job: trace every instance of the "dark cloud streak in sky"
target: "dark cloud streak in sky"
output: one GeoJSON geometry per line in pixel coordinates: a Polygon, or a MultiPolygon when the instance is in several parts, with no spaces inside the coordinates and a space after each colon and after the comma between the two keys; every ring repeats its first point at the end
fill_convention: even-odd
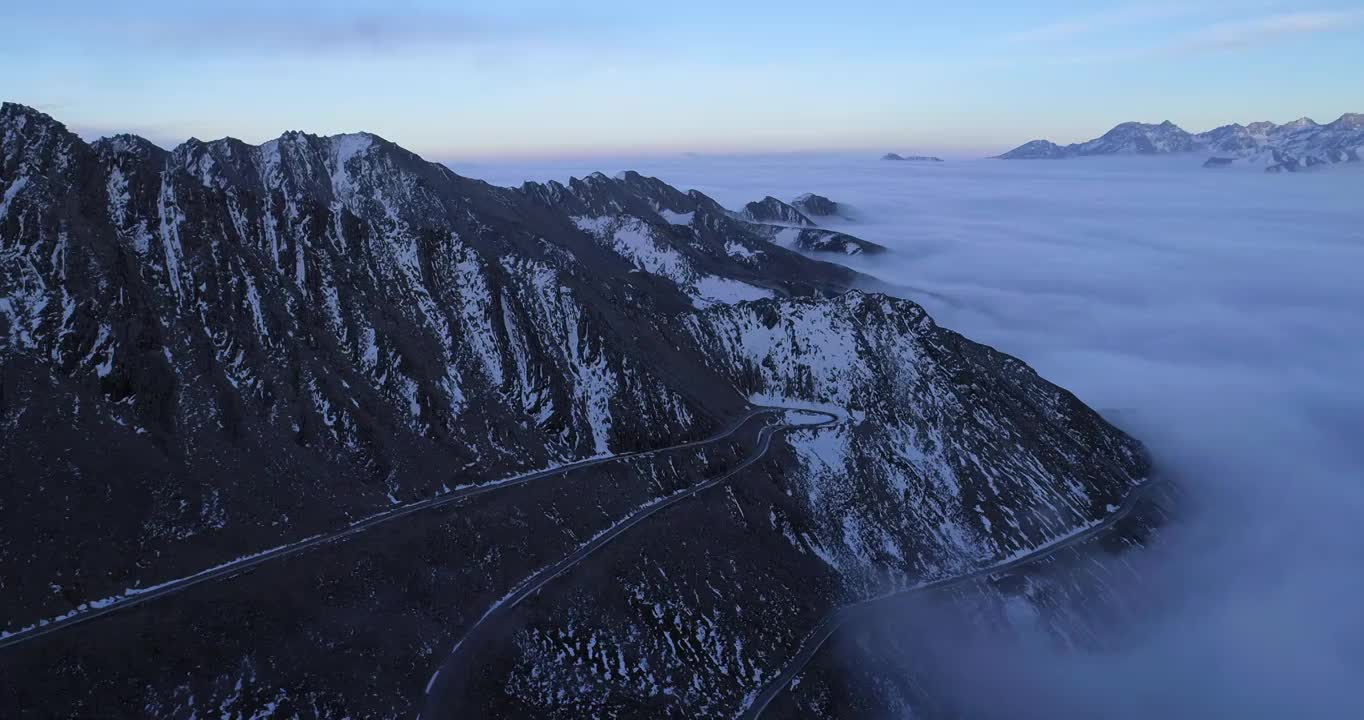
{"type": "Polygon", "coordinates": [[[39,18],[38,24],[52,23],[54,31],[81,33],[92,43],[136,47],[149,54],[160,52],[203,57],[263,57],[312,55],[394,54],[414,51],[447,50],[497,45],[546,46],[572,41],[587,26],[608,30],[610,23],[582,12],[545,12],[512,16],[497,16],[468,12],[394,8],[383,12],[338,12],[324,8],[285,7],[268,9],[251,8],[158,15],[147,13],[138,16],[98,14],[77,17],[39,18]]]}

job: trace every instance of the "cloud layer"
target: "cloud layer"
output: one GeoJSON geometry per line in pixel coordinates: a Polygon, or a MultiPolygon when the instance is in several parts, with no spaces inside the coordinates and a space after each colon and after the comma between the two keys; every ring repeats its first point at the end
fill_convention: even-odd
{"type": "MultiPolygon", "coordinates": [[[[961,635],[939,644],[943,674],[956,677],[970,718],[1058,717],[1364,717],[1358,682],[1364,677],[1363,538],[1357,529],[1364,514],[1364,447],[1358,439],[1364,424],[1364,312],[1364,246],[1358,241],[1364,214],[1357,197],[1364,170],[1356,165],[1288,178],[1249,172],[1202,171],[1199,158],[1106,158],[1057,162],[952,162],[922,166],[854,158],[788,156],[776,158],[720,158],[645,162],[638,169],[711,194],[732,208],[768,194],[786,198],[813,191],[851,205],[857,217],[846,229],[895,250],[860,268],[900,287],[944,324],[1024,359],[1098,409],[1120,411],[1123,425],[1151,446],[1157,462],[1182,480],[1191,496],[1188,514],[1151,555],[1127,559],[1146,566],[1142,582],[1122,590],[1161,609],[1142,626],[1111,628],[1120,651],[1063,653],[1048,643],[1014,644],[987,638],[970,647],[961,635]]],[[[636,166],[618,159],[609,166],[466,167],[461,170],[508,183],[636,166]]]]}
{"type": "Polygon", "coordinates": [[[345,8],[305,3],[272,5],[244,4],[227,8],[173,7],[160,12],[111,12],[106,8],[92,8],[90,12],[71,15],[39,15],[29,21],[51,32],[80,36],[86,44],[116,48],[140,48],[149,54],[171,50],[185,55],[243,57],[266,60],[274,56],[311,56],[386,55],[511,43],[520,45],[562,42],[591,22],[600,30],[608,24],[588,12],[543,11],[498,14],[461,9],[413,6],[401,3],[360,8],[345,8]]]}

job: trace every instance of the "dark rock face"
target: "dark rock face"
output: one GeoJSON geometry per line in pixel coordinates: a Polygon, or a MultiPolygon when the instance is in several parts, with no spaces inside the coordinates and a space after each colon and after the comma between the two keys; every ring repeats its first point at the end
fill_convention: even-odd
{"type": "Polygon", "coordinates": [[[840,255],[878,254],[887,251],[884,246],[837,231],[815,228],[767,226],[754,228],[755,231],[769,238],[772,243],[807,253],[832,253],[840,255]]]}
{"type": "Polygon", "coordinates": [[[858,275],[787,249],[822,243],[838,253],[870,245],[841,233],[739,218],[710,199],[631,172],[505,189],[460,176],[371,134],[319,137],[295,132],[255,147],[235,140],[191,141],[168,152],[129,135],[86,144],[49,116],[9,103],[0,108],[0,571],[3,633],[99,608],[161,584],[312,536],[336,537],[314,549],[40,636],[0,638],[6,669],[0,705],[34,716],[239,715],[409,717],[430,702],[443,714],[498,716],[732,716],[830,608],[897,584],[959,572],[1047,543],[1098,518],[1148,471],[1141,446],[1019,361],[939,328],[912,302],[848,291],[858,275]],[[468,627],[526,579],[649,507],[752,460],[725,482],[634,525],[515,609],[479,646],[480,668],[428,699],[425,688],[468,627]],[[762,446],[756,417],[725,438],[496,489],[430,510],[419,504],[458,488],[598,455],[674,446],[729,426],[754,403],[830,407],[846,419],[830,428],[792,430],[762,446]],[[403,520],[373,527],[356,522],[408,507],[403,520]]]}
{"type": "Polygon", "coordinates": [[[841,212],[839,204],[826,197],[807,192],[793,200],[792,205],[807,216],[822,217],[838,216],[841,212]]]}
{"type": "MultiPolygon", "coordinates": [[[[815,223],[796,207],[769,196],[760,202],[748,203],[740,217],[751,222],[748,230],[778,245],[791,248],[804,253],[831,253],[839,255],[877,254],[887,250],[884,246],[840,232],[816,228],[815,223]]],[[[826,216],[836,214],[838,205],[820,196],[807,195],[796,199],[822,212],[816,214],[826,216]]]]}
{"type": "Polygon", "coordinates": [[[941,158],[930,156],[922,156],[916,155],[908,156],[904,156],[894,153],[886,153],[881,159],[887,161],[931,162],[944,162],[941,158]]]}
{"type": "Polygon", "coordinates": [[[1216,157],[1211,157],[1202,166],[1206,168],[1216,168],[1231,166],[1234,162],[1233,158],[1216,157]]]}
{"type": "Polygon", "coordinates": [[[815,223],[794,207],[776,198],[769,196],[762,200],[748,203],[743,210],[742,216],[748,220],[758,222],[806,226],[814,227],[815,223]]]}

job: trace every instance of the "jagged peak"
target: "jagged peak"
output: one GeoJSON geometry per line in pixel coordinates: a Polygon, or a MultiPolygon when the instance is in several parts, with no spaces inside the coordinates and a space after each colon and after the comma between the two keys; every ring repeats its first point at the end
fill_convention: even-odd
{"type": "Polygon", "coordinates": [[[1237,123],[1230,123],[1215,128],[1203,134],[1207,135],[1211,135],[1233,131],[1239,132],[1247,130],[1247,127],[1237,123]]]}
{"type": "Polygon", "coordinates": [[[581,178],[574,176],[570,176],[567,183],[568,188],[572,189],[591,185],[592,174],[581,178]]]}
{"type": "Polygon", "coordinates": [[[525,181],[522,186],[523,191],[529,192],[536,191],[541,191],[562,192],[567,190],[566,186],[557,180],[552,179],[544,182],[530,181],[525,181]]]}
{"type": "Polygon", "coordinates": [[[744,217],[751,221],[789,223],[812,227],[816,225],[797,208],[775,197],[768,195],[761,200],[748,203],[744,208],[743,213],[744,217]]]}
{"type": "Polygon", "coordinates": [[[814,216],[832,216],[840,213],[840,203],[822,195],[807,192],[793,199],[791,204],[809,217],[814,216]]]}
{"type": "Polygon", "coordinates": [[[582,193],[597,192],[618,186],[618,182],[598,170],[581,178],[571,175],[567,184],[567,189],[573,193],[582,193]]]}
{"type": "Polygon", "coordinates": [[[642,186],[652,188],[667,184],[655,177],[647,176],[633,170],[623,170],[614,176],[614,181],[627,185],[634,186],[642,186]]]}
{"type": "Polygon", "coordinates": [[[1346,113],[1341,115],[1338,119],[1329,124],[1329,127],[1336,129],[1340,128],[1357,129],[1364,128],[1364,114],[1358,113],[1346,113]]]}
{"type": "Polygon", "coordinates": [[[717,214],[727,217],[731,214],[709,196],[696,190],[683,191],[658,178],[644,175],[634,170],[624,170],[611,177],[597,171],[582,178],[570,177],[566,185],[555,180],[523,183],[519,190],[522,194],[552,203],[569,203],[573,208],[573,212],[603,215],[631,214],[646,218],[663,212],[684,213],[700,212],[707,216],[717,214]]]}
{"type": "MultiPolygon", "coordinates": [[[[363,131],[330,135],[318,135],[302,131],[292,130],[283,133],[278,137],[254,146],[246,146],[269,152],[278,148],[310,148],[335,150],[341,148],[383,146],[406,152],[403,148],[375,134],[363,131]]],[[[232,137],[212,142],[217,143],[235,140],[232,137]]]]}
{"type": "Polygon", "coordinates": [[[90,150],[89,145],[59,121],[47,114],[32,107],[16,103],[6,102],[0,107],[0,166],[7,166],[13,163],[30,166],[26,172],[33,172],[38,167],[46,167],[64,170],[69,169],[74,159],[90,150]]]}
{"type": "Polygon", "coordinates": [[[255,145],[231,136],[208,140],[191,137],[168,152],[178,164],[189,165],[206,156],[219,160],[236,163],[248,157],[271,158],[276,162],[283,162],[286,155],[313,154],[340,163],[373,147],[387,147],[397,150],[402,148],[372,133],[362,132],[322,136],[299,131],[287,131],[279,136],[255,145]]]}
{"type": "MultiPolygon", "coordinates": [[[[1188,152],[1209,148],[1218,152],[1249,154],[1271,146],[1289,143],[1314,143],[1320,140],[1318,130],[1323,127],[1335,131],[1354,131],[1364,128],[1364,115],[1347,113],[1331,124],[1322,126],[1307,116],[1282,125],[1264,121],[1242,125],[1238,123],[1227,124],[1193,135],[1168,119],[1156,124],[1128,121],[1115,126],[1101,137],[1084,142],[1063,146],[1044,140],[1033,140],[997,157],[1004,159],[1054,159],[1094,155],[1121,154],[1158,154],[1188,152]]],[[[1333,162],[1353,156],[1349,151],[1328,150],[1333,162]]]]}
{"type": "Polygon", "coordinates": [[[643,186],[654,188],[661,187],[673,188],[657,177],[644,175],[634,170],[625,170],[616,174],[614,180],[628,185],[643,186]]]}
{"type": "Polygon", "coordinates": [[[1158,124],[1151,124],[1134,121],[1123,122],[1117,125],[1109,131],[1110,134],[1114,133],[1138,131],[1143,132],[1155,130],[1162,130],[1184,132],[1180,127],[1168,119],[1158,124]]]}
{"type": "Polygon", "coordinates": [[[12,141],[15,136],[34,136],[49,135],[62,136],[83,142],[62,123],[46,113],[29,106],[11,102],[4,102],[0,107],[0,128],[7,141],[12,141]]]}
{"type": "Polygon", "coordinates": [[[102,155],[111,155],[115,156],[126,155],[142,158],[164,156],[167,151],[144,137],[129,133],[120,133],[110,136],[102,137],[92,143],[92,147],[102,155]]]}
{"type": "Polygon", "coordinates": [[[65,129],[64,125],[46,113],[27,105],[6,101],[0,104],[0,122],[13,122],[20,119],[54,125],[65,129]]]}
{"type": "Polygon", "coordinates": [[[572,196],[571,190],[561,182],[552,179],[545,182],[525,181],[519,189],[519,193],[548,204],[562,204],[566,197],[572,196]]]}
{"type": "Polygon", "coordinates": [[[392,158],[435,167],[450,175],[448,168],[430,162],[373,133],[359,132],[330,135],[317,135],[301,131],[291,130],[269,140],[254,145],[230,136],[208,141],[191,138],[171,151],[174,163],[200,178],[208,186],[232,181],[233,177],[250,176],[258,172],[274,173],[282,170],[297,176],[313,176],[319,179],[324,175],[329,175],[333,192],[340,192],[339,186],[349,187],[345,169],[352,159],[382,153],[392,158]]]}

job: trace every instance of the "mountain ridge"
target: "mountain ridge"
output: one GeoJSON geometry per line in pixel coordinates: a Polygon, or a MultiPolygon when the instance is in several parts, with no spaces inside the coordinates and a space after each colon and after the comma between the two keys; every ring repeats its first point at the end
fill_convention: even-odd
{"type": "Polygon", "coordinates": [[[269,562],[10,647],[0,704],[43,716],[216,714],[409,717],[461,631],[541,568],[557,566],[591,538],[621,535],[520,606],[503,634],[487,638],[483,666],[454,704],[496,716],[733,715],[830,608],[915,579],[945,577],[1052,542],[1102,518],[1153,470],[1143,446],[1019,360],[940,327],[916,303],[858,289],[869,279],[788,247],[785,233],[826,232],[742,218],[703,194],[630,172],[503,188],[466,177],[365,132],[324,138],[294,131],[257,146],[230,139],[187,142],[167,152],[130,135],[86,143],[47,115],[6,103],[0,110],[0,517],[8,531],[0,552],[6,632],[316,536],[347,538],[269,562]],[[730,481],[626,529],[619,523],[748,461],[765,431],[755,426],[697,445],[766,404],[835,409],[846,422],[789,431],[730,481]],[[365,520],[470,487],[594,458],[619,460],[479,494],[377,526],[365,520]]]}
{"type": "Polygon", "coordinates": [[[1282,125],[1269,122],[1225,125],[1203,133],[1191,134],[1168,120],[1158,124],[1131,122],[1121,123],[1100,137],[1089,141],[1061,146],[1046,140],[1034,140],[996,157],[1000,159],[1060,159],[1101,155],[1146,155],[1201,152],[1210,153],[1216,162],[1208,162],[1208,167],[1219,167],[1238,163],[1263,167],[1268,172],[1290,172],[1314,166],[1345,162],[1358,162],[1364,150],[1364,114],[1346,113],[1336,120],[1323,125],[1305,117],[1282,125]]]}

